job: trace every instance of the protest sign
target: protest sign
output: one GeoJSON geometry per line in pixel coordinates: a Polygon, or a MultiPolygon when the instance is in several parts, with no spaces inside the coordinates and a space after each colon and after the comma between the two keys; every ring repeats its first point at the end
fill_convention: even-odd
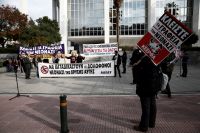
{"type": "Polygon", "coordinates": [[[107,56],[114,55],[114,51],[118,51],[118,47],[116,43],[111,43],[107,44],[83,44],[83,54],[86,56],[107,56]]]}
{"type": "Polygon", "coordinates": [[[40,63],[38,64],[39,76],[39,77],[43,78],[41,77],[85,77],[102,76],[114,76],[114,62],[112,61],[108,61],[104,62],[86,63],[77,63],[65,64],[47,63],[40,63]]]}
{"type": "Polygon", "coordinates": [[[163,60],[171,53],[177,49],[181,44],[189,38],[192,33],[193,32],[189,29],[179,21],[172,15],[168,12],[165,12],[156,23],[152,28],[137,44],[140,49],[152,60],[155,65],[157,65],[163,60]]]}
{"type": "Polygon", "coordinates": [[[165,12],[154,25],[150,31],[151,35],[156,39],[166,48],[170,51],[173,49],[172,46],[172,45],[176,48],[180,46],[183,42],[189,38],[192,33],[193,32],[189,29],[179,21],[172,15],[168,12],[165,12]]]}
{"type": "Polygon", "coordinates": [[[64,54],[64,44],[58,44],[60,45],[48,46],[42,46],[26,47],[20,47],[19,50],[19,54],[26,53],[32,55],[36,54],[37,55],[52,55],[59,51],[59,53],[64,54]]]}
{"type": "Polygon", "coordinates": [[[153,63],[157,65],[158,64],[166,57],[171,53],[161,44],[154,38],[153,37],[148,31],[147,34],[139,41],[137,45],[138,45],[141,50],[153,61],[153,63]]]}

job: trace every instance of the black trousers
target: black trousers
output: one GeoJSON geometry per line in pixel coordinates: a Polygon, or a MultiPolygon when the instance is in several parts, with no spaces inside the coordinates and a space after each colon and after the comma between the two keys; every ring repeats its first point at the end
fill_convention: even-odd
{"type": "Polygon", "coordinates": [[[123,73],[126,73],[126,63],[122,63],[123,67],[123,73]]]}
{"type": "Polygon", "coordinates": [[[119,77],[121,77],[121,74],[119,65],[115,65],[114,70],[114,75],[116,78],[116,68],[118,71],[119,77]]]}
{"type": "Polygon", "coordinates": [[[166,87],[164,91],[165,91],[169,98],[170,96],[171,98],[171,91],[169,83],[171,79],[172,71],[168,72],[165,72],[165,73],[168,77],[168,82],[166,87]]]}
{"type": "Polygon", "coordinates": [[[157,111],[156,102],[156,97],[154,96],[148,97],[144,96],[140,96],[140,100],[142,109],[142,114],[140,124],[139,126],[144,129],[148,129],[148,127],[155,127],[156,115],[157,111]]]}
{"type": "Polygon", "coordinates": [[[30,78],[31,68],[31,66],[29,65],[25,65],[25,71],[24,69],[25,73],[25,78],[27,78],[25,79],[30,78]]]}
{"type": "Polygon", "coordinates": [[[187,63],[182,63],[182,67],[183,71],[182,75],[183,77],[187,77],[187,63]]]}

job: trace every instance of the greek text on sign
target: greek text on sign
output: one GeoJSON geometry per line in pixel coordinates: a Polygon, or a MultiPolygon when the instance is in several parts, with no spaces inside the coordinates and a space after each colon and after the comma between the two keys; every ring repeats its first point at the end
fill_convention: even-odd
{"type": "Polygon", "coordinates": [[[39,63],[38,66],[39,73],[39,77],[78,77],[76,76],[81,77],[104,76],[114,76],[114,62],[112,61],[107,61],[105,62],[85,63],[79,63],[65,64],[47,63],[39,63]]]}
{"type": "Polygon", "coordinates": [[[118,47],[116,43],[110,43],[108,44],[83,44],[83,54],[86,56],[105,56],[114,55],[114,53],[117,49],[118,51],[118,47]]]}
{"type": "Polygon", "coordinates": [[[186,40],[187,40],[192,33],[193,32],[189,29],[179,21],[172,15],[168,12],[165,12],[152,28],[150,31],[150,32],[154,38],[155,38],[171,53],[173,50],[174,52],[173,47],[177,48],[178,47],[186,40]]]}

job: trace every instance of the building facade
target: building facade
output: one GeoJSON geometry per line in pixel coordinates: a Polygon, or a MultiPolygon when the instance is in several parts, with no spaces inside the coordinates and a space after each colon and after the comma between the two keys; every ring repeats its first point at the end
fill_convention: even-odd
{"type": "MultiPolygon", "coordinates": [[[[116,42],[116,14],[116,10],[113,4],[113,0],[53,0],[52,8],[53,10],[53,19],[55,19],[59,22],[60,28],[60,32],[62,36],[62,43],[64,43],[68,51],[73,47],[77,50],[82,50],[82,44],[110,43],[116,42]]],[[[136,46],[137,43],[141,38],[153,25],[164,12],[167,3],[174,2],[178,8],[176,17],[183,23],[193,30],[195,33],[200,34],[200,1],[198,0],[124,0],[120,8],[120,15],[119,42],[120,46],[136,46]]]]}

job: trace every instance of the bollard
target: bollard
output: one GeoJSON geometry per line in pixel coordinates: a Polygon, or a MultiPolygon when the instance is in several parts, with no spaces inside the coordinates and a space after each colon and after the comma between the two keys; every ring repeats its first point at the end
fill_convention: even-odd
{"type": "Polygon", "coordinates": [[[61,127],[61,133],[68,133],[69,132],[68,128],[67,115],[67,105],[66,96],[65,95],[61,95],[60,98],[60,113],[61,127]]]}

